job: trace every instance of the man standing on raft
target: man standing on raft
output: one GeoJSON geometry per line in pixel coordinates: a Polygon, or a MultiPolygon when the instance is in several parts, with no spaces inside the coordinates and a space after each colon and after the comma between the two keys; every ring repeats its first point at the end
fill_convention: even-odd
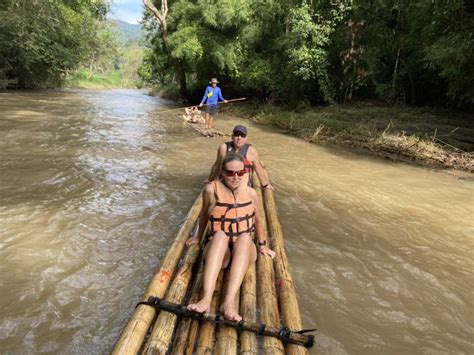
{"type": "Polygon", "coordinates": [[[225,103],[228,101],[224,99],[222,95],[221,89],[217,86],[218,82],[216,78],[212,78],[207,87],[204,94],[199,107],[202,107],[206,102],[205,117],[205,128],[211,130],[213,122],[213,116],[217,109],[219,100],[225,103]]]}
{"type": "Polygon", "coordinates": [[[207,244],[204,251],[204,264],[202,298],[196,303],[188,305],[188,309],[200,313],[208,313],[220,270],[230,265],[230,275],[220,312],[227,320],[238,321],[242,320],[235,307],[235,298],[249,266],[257,260],[257,249],[251,237],[251,232],[256,231],[256,244],[258,244],[258,252],[265,256],[275,258],[275,252],[268,248],[263,231],[261,219],[258,210],[258,197],[254,189],[248,186],[243,178],[246,173],[243,160],[241,156],[233,154],[226,156],[222,164],[221,180],[213,181],[205,186],[203,192],[203,208],[200,216],[198,229],[195,235],[186,242],[187,247],[200,242],[207,225],[209,231],[207,244]]]}

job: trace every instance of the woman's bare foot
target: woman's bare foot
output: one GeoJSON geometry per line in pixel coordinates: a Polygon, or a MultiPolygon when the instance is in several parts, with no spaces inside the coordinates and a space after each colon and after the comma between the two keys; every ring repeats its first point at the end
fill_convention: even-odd
{"type": "Polygon", "coordinates": [[[210,302],[204,299],[203,299],[198,302],[193,304],[189,304],[187,307],[187,309],[198,313],[205,313],[209,310],[210,306],[210,302]]]}
{"type": "Polygon", "coordinates": [[[220,313],[228,320],[232,321],[236,321],[238,322],[242,320],[242,317],[236,312],[235,307],[233,302],[226,302],[221,305],[220,309],[220,313]]]}

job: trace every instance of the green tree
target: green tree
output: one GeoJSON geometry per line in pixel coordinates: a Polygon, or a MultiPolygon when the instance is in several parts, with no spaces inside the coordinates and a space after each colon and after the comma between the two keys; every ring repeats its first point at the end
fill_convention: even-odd
{"type": "Polygon", "coordinates": [[[211,77],[218,76],[229,87],[247,96],[253,95],[278,102],[296,104],[301,101],[308,101],[313,104],[338,100],[342,102],[364,96],[381,100],[391,104],[444,102],[447,96],[454,103],[472,103],[474,90],[471,82],[474,53],[473,6],[462,0],[334,0],[330,1],[282,0],[223,0],[216,2],[201,0],[177,0],[171,1],[155,1],[162,6],[160,25],[146,21],[152,37],[152,52],[146,54],[141,72],[151,81],[166,83],[179,83],[182,93],[190,87],[200,86],[211,77]]]}
{"type": "Polygon", "coordinates": [[[189,93],[187,88],[186,73],[182,61],[172,55],[172,50],[169,45],[169,41],[168,37],[169,33],[168,26],[168,0],[161,0],[160,11],[156,8],[154,3],[150,0],[143,0],[144,4],[159,22],[160,25],[158,30],[160,34],[161,40],[161,49],[166,55],[173,66],[175,71],[175,74],[180,86],[180,92],[182,97],[189,99],[189,93]]]}
{"type": "Polygon", "coordinates": [[[96,38],[98,21],[103,20],[107,11],[107,5],[105,0],[48,0],[40,1],[18,0],[3,0],[0,12],[0,57],[2,61],[1,66],[5,76],[18,78],[20,86],[25,87],[41,86],[58,81],[87,58],[96,38]]]}
{"type": "Polygon", "coordinates": [[[465,2],[460,0],[450,1],[436,1],[431,5],[433,16],[430,28],[438,35],[431,37],[427,45],[423,50],[423,61],[427,64],[428,68],[437,71],[441,79],[447,83],[447,89],[446,94],[451,100],[457,104],[469,103],[474,105],[474,86],[473,82],[474,74],[474,4],[471,2],[465,2]]]}
{"type": "MultiPolygon", "coordinates": [[[[352,48],[352,59],[357,61],[358,70],[362,75],[358,84],[372,86],[374,95],[389,103],[403,103],[420,104],[445,102],[447,97],[453,102],[472,102],[473,86],[468,78],[472,76],[472,66],[474,47],[472,38],[474,31],[472,8],[470,12],[465,1],[459,0],[416,1],[412,0],[354,0],[353,10],[348,17],[346,24],[351,22],[357,25],[356,47],[352,48]]],[[[333,44],[332,62],[341,69],[341,64],[336,62],[337,51],[347,54],[351,46],[344,47],[343,41],[354,28],[341,26],[338,30],[337,37],[333,44]]],[[[343,76],[340,71],[334,75],[346,85],[349,78],[343,76]]]]}
{"type": "Polygon", "coordinates": [[[135,44],[128,48],[124,49],[121,58],[120,69],[120,73],[122,80],[122,86],[127,87],[135,86],[136,85],[140,85],[139,69],[143,61],[143,54],[144,50],[139,46],[135,44]]]}
{"type": "Polygon", "coordinates": [[[86,67],[88,72],[87,79],[91,78],[93,74],[98,73],[102,74],[102,75],[115,69],[114,65],[115,59],[119,56],[119,52],[115,32],[113,32],[112,23],[105,21],[97,21],[95,28],[96,31],[89,42],[87,44],[87,50],[88,56],[84,58],[83,62],[86,67]]]}

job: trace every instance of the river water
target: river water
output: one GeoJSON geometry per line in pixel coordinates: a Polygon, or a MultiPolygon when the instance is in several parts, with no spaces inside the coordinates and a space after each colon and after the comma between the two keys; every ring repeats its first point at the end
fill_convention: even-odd
{"type": "MultiPolygon", "coordinates": [[[[79,91],[0,92],[0,354],[48,353],[101,354],[110,351],[121,330],[175,236],[208,173],[222,138],[204,138],[183,124],[178,112],[158,113],[172,103],[137,90],[79,91]]],[[[317,146],[244,121],[221,114],[216,118],[216,127],[229,132],[235,123],[249,125],[249,141],[254,143],[268,169],[275,195],[305,328],[317,327],[317,344],[311,353],[327,354],[474,354],[474,183],[442,173],[376,159],[344,151],[317,146]]]]}

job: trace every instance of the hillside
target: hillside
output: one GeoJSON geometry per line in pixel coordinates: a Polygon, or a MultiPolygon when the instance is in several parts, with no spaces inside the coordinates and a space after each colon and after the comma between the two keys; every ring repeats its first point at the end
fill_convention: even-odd
{"type": "Polygon", "coordinates": [[[116,31],[118,35],[118,40],[121,45],[125,45],[130,42],[139,42],[143,35],[142,26],[139,24],[131,24],[121,20],[115,19],[111,21],[116,24],[116,31]]]}

